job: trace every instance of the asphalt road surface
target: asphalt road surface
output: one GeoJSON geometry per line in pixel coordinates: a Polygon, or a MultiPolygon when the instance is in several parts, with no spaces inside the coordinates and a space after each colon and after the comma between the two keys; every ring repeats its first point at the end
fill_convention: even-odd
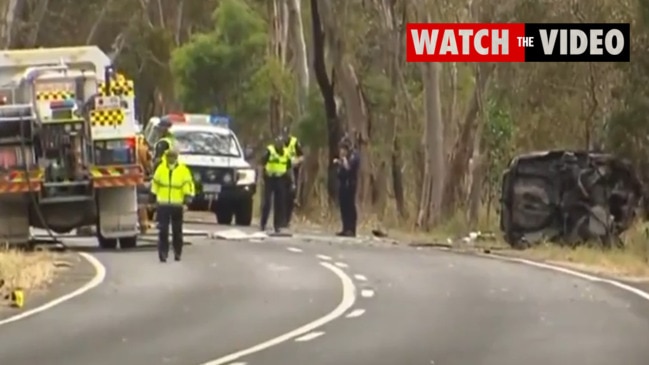
{"type": "Polygon", "coordinates": [[[0,364],[29,365],[179,364],[184,365],[418,365],[544,365],[605,364],[646,365],[649,358],[649,302],[619,289],[528,266],[436,251],[393,247],[373,247],[282,239],[277,241],[249,242],[195,240],[180,263],[159,264],[154,250],[127,252],[99,252],[94,255],[107,267],[107,280],[98,288],[36,316],[0,327],[0,364]]]}

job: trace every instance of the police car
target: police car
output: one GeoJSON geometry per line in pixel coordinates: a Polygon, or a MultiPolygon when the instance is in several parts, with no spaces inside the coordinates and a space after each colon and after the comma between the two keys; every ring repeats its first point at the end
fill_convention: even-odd
{"type": "MultiPolygon", "coordinates": [[[[161,117],[168,118],[172,123],[170,130],[175,139],[180,161],[186,164],[193,173],[196,189],[196,196],[189,208],[193,210],[214,211],[218,224],[230,224],[234,221],[238,225],[247,226],[251,224],[253,208],[253,197],[256,191],[256,172],[246,160],[246,157],[234,132],[229,128],[227,119],[219,118],[204,114],[172,114],[161,117]]],[[[162,118],[153,116],[142,132],[148,144],[153,146],[162,137],[158,126],[162,118]]]]}

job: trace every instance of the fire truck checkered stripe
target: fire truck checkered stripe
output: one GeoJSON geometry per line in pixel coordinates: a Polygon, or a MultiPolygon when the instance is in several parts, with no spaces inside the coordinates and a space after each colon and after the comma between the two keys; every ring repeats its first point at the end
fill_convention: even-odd
{"type": "Polygon", "coordinates": [[[99,85],[99,92],[101,96],[105,96],[118,95],[131,97],[135,95],[134,84],[133,80],[111,80],[110,89],[111,93],[108,93],[105,82],[99,85]]]}
{"type": "Polygon", "coordinates": [[[107,167],[105,168],[95,167],[90,170],[93,181],[93,186],[96,188],[105,188],[125,186],[136,186],[142,184],[144,182],[141,170],[138,167],[135,171],[134,168],[107,167]]]}
{"type": "Polygon", "coordinates": [[[75,94],[71,92],[63,91],[44,91],[37,93],[36,97],[38,101],[55,101],[71,99],[75,99],[75,94]]]}
{"type": "Polygon", "coordinates": [[[92,127],[97,127],[120,126],[123,124],[125,117],[123,110],[119,109],[114,109],[110,110],[95,110],[91,111],[90,115],[90,119],[92,127]]]}

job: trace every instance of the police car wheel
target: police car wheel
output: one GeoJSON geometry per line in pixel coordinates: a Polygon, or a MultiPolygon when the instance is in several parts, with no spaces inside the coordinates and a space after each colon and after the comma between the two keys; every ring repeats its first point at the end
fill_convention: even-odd
{"type": "Polygon", "coordinates": [[[233,217],[233,213],[230,207],[227,206],[223,207],[217,208],[215,212],[216,218],[218,224],[229,225],[232,223],[233,217]]]}
{"type": "Polygon", "coordinates": [[[131,237],[123,237],[119,239],[119,244],[121,249],[131,249],[136,247],[137,245],[137,236],[133,236],[131,237]]]}
{"type": "Polygon", "coordinates": [[[238,206],[235,217],[235,221],[236,225],[241,226],[250,226],[252,222],[253,204],[252,199],[248,199],[241,202],[238,206]]]}

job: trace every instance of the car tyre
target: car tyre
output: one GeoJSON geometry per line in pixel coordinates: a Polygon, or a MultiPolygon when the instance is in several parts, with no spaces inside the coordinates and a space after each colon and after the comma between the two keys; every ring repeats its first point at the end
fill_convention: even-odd
{"type": "Polygon", "coordinates": [[[252,198],[247,198],[241,202],[238,206],[235,217],[235,221],[236,225],[241,226],[250,226],[252,222],[253,208],[253,202],[252,198]]]}
{"type": "Polygon", "coordinates": [[[233,212],[231,206],[227,205],[226,205],[216,208],[215,212],[216,218],[218,224],[226,225],[230,225],[232,223],[233,217],[233,212]]]}

